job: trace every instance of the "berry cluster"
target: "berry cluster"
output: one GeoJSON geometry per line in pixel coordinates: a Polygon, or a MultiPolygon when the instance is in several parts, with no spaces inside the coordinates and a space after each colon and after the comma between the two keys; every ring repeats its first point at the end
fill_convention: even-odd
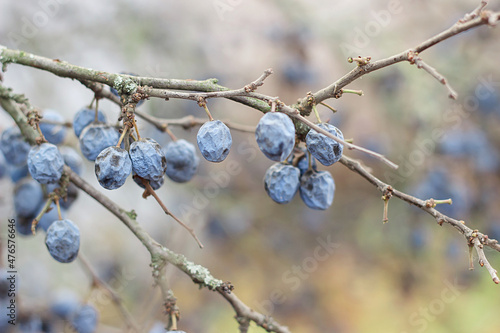
{"type": "MultiPolygon", "coordinates": [[[[340,160],[343,150],[343,145],[311,128],[306,137],[307,151],[296,147],[295,134],[295,126],[289,117],[283,113],[271,112],[265,114],[260,120],[255,133],[258,146],[265,156],[278,163],[273,164],[266,172],[264,180],[266,193],[276,202],[282,204],[290,202],[298,191],[300,193],[300,197],[309,208],[320,210],[325,210],[332,204],[335,190],[335,183],[329,171],[318,171],[316,159],[323,165],[328,166],[340,160]],[[298,154],[294,153],[294,147],[298,154]]],[[[327,131],[343,141],[343,135],[339,129],[326,123],[321,123],[317,126],[327,131]]]]}
{"type": "Polygon", "coordinates": [[[73,261],[77,256],[79,249],[79,234],[78,227],[71,221],[64,218],[65,213],[70,207],[76,198],[78,193],[75,186],[62,179],[64,163],[68,165],[76,174],[81,174],[83,166],[83,159],[74,149],[68,146],[59,146],[65,141],[67,134],[67,129],[61,116],[53,110],[47,110],[42,116],[43,121],[38,126],[42,137],[39,144],[32,147],[25,141],[17,127],[6,128],[0,136],[0,177],[8,175],[15,184],[14,193],[14,209],[16,216],[16,230],[23,235],[32,235],[32,221],[37,220],[35,230],[41,227],[46,233],[46,246],[52,257],[58,261],[65,263],[73,261]]]}
{"type": "MultiPolygon", "coordinates": [[[[84,108],[75,114],[72,124],[74,134],[78,137],[81,155],[71,147],[63,146],[68,132],[63,118],[53,111],[48,111],[40,118],[37,114],[35,124],[41,135],[35,146],[30,146],[24,139],[17,127],[8,128],[0,135],[0,177],[9,174],[16,186],[14,192],[14,205],[17,231],[27,236],[40,227],[46,232],[45,243],[50,255],[60,263],[70,263],[78,257],[80,245],[80,230],[74,222],[64,217],[65,213],[77,196],[76,189],[64,174],[64,165],[69,166],[76,174],[81,174],[83,165],[82,155],[88,160],[94,162],[95,175],[100,185],[105,189],[114,190],[123,186],[129,176],[148,193],[161,187],[165,181],[165,175],[174,182],[184,183],[192,179],[197,171],[200,161],[194,145],[185,140],[172,137],[173,141],[162,148],[154,139],[141,138],[133,116],[125,118],[122,129],[108,124],[105,114],[96,109],[84,108]]],[[[295,125],[286,114],[278,112],[269,112],[261,118],[255,132],[257,144],[266,157],[276,162],[266,172],[264,181],[266,193],[278,204],[289,203],[298,191],[304,203],[310,208],[324,210],[332,204],[335,190],[335,184],[330,172],[317,170],[317,161],[326,166],[333,164],[341,158],[343,145],[311,129],[305,138],[306,148],[301,148],[296,140],[295,125]]],[[[207,161],[219,163],[225,160],[233,144],[229,128],[221,120],[214,120],[204,104],[210,120],[201,126],[197,134],[197,142],[200,153],[207,161]]],[[[73,301],[62,301],[53,305],[52,310],[56,316],[68,321],[77,332],[95,332],[98,320],[98,313],[92,306],[77,304],[73,301]]],[[[342,132],[330,124],[320,123],[319,127],[343,140],[342,132]]]]}

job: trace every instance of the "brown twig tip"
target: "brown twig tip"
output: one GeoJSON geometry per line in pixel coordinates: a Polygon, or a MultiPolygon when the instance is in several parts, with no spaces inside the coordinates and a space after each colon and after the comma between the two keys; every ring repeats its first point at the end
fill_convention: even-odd
{"type": "Polygon", "coordinates": [[[470,13],[467,13],[463,18],[458,21],[458,23],[465,23],[479,16],[485,7],[487,6],[488,2],[487,0],[482,0],[480,4],[470,13]]]}
{"type": "Polygon", "coordinates": [[[475,248],[478,255],[479,259],[478,261],[481,267],[485,267],[489,273],[492,278],[492,279],[495,284],[499,284],[500,282],[499,278],[498,277],[497,272],[491,265],[487,259],[485,254],[483,245],[477,234],[477,233],[476,229],[472,235],[471,234],[473,248],[474,247],[475,248]]]}
{"type": "Polygon", "coordinates": [[[437,70],[426,63],[419,57],[415,57],[409,62],[416,64],[417,68],[425,70],[428,73],[436,79],[447,88],[449,93],[448,97],[455,100],[456,99],[458,95],[456,91],[451,87],[445,77],[438,72],[437,71],[437,70]]]}

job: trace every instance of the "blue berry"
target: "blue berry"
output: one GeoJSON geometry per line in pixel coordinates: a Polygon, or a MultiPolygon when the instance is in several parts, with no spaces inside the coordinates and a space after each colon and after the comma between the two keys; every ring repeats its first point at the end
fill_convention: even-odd
{"type": "MultiPolygon", "coordinates": [[[[83,108],[75,114],[73,121],[73,128],[75,135],[79,138],[81,134],[85,127],[86,127],[95,121],[95,110],[87,108],[83,108]]],[[[106,123],[107,119],[103,112],[99,109],[97,119],[99,123],[106,123]]]]}
{"type": "Polygon", "coordinates": [[[334,180],[329,172],[325,171],[313,172],[315,171],[307,171],[301,178],[301,182],[299,190],[301,198],[306,205],[310,208],[320,210],[326,210],[332,203],[334,198],[335,186],[334,180]]]}
{"type": "Polygon", "coordinates": [[[20,320],[18,324],[19,326],[19,332],[24,333],[37,333],[44,332],[42,320],[38,317],[36,316],[32,316],[28,318],[23,318],[23,320],[20,320]]]}
{"type": "Polygon", "coordinates": [[[98,320],[99,316],[97,310],[92,306],[87,304],[80,307],[76,312],[72,318],[71,323],[73,327],[77,333],[92,333],[97,330],[98,320]]]}
{"type": "Polygon", "coordinates": [[[166,175],[173,181],[181,183],[189,181],[195,174],[199,164],[199,160],[194,145],[183,139],[168,143],[164,150],[167,163],[166,175]]]}
{"type": "MultiPolygon", "coordinates": [[[[31,231],[32,223],[32,222],[35,216],[29,217],[16,216],[15,222],[16,232],[24,236],[33,236],[32,229],[31,231]]],[[[37,228],[35,229],[38,229],[38,225],[37,228]]]]}
{"type": "Polygon", "coordinates": [[[82,132],[79,139],[80,143],[80,148],[84,156],[90,161],[94,161],[101,151],[108,147],[116,145],[118,142],[120,135],[118,131],[115,127],[103,124],[92,124],[86,127],[82,132]]]}
{"type": "MultiPolygon", "coordinates": [[[[160,179],[150,180],[149,179],[149,183],[152,189],[156,191],[158,189],[164,184],[165,178],[166,177],[161,177],[160,179]]],[[[146,188],[143,183],[142,180],[142,178],[134,174],[133,177],[134,182],[142,188],[144,189],[146,188]]]]}
{"type": "Polygon", "coordinates": [[[79,308],[80,306],[78,298],[75,293],[69,290],[63,289],[58,292],[55,298],[51,303],[50,309],[53,314],[62,319],[70,319],[79,308]]]}
{"type": "Polygon", "coordinates": [[[14,191],[14,204],[15,212],[18,217],[34,218],[43,203],[43,191],[41,185],[36,181],[32,179],[25,179],[19,183],[16,187],[14,191]]]}
{"type": "Polygon", "coordinates": [[[298,191],[300,183],[300,170],[294,166],[280,163],[274,163],[267,171],[265,175],[265,188],[268,195],[276,202],[282,204],[290,202],[298,191]]]}
{"type": "Polygon", "coordinates": [[[13,183],[17,183],[29,174],[27,163],[25,163],[18,166],[10,165],[8,165],[8,169],[9,175],[13,183]]]}
{"type": "Polygon", "coordinates": [[[146,138],[133,142],[130,146],[129,154],[132,162],[132,169],[134,173],[143,178],[149,180],[158,180],[164,176],[167,165],[166,159],[161,150],[161,146],[153,139],[146,138]]]}
{"type": "Polygon", "coordinates": [[[0,179],[6,176],[9,172],[9,170],[4,157],[3,153],[0,150],[0,179]]]}
{"type": "Polygon", "coordinates": [[[229,128],[220,120],[216,120],[207,122],[201,126],[197,134],[197,140],[198,146],[203,157],[210,162],[222,162],[228,155],[233,142],[229,128]]]}
{"type": "Polygon", "coordinates": [[[11,127],[3,131],[0,140],[0,148],[5,158],[6,162],[11,165],[18,166],[26,163],[27,158],[31,147],[24,139],[18,127],[11,127]]]}
{"type": "Polygon", "coordinates": [[[49,252],[54,259],[62,263],[68,263],[73,261],[78,255],[80,243],[80,233],[78,228],[70,219],[68,219],[54,221],[47,231],[45,242],[49,252]]]}
{"type": "Polygon", "coordinates": [[[50,143],[45,143],[31,148],[28,157],[28,168],[30,173],[33,178],[42,184],[49,184],[58,182],[62,174],[64,165],[64,161],[57,147],[50,143]]]}
{"type": "MultiPolygon", "coordinates": [[[[336,162],[341,158],[343,151],[343,145],[332,139],[326,136],[311,129],[308,133],[306,137],[306,142],[308,151],[322,164],[326,166],[330,165],[336,162]]],[[[339,129],[332,125],[327,123],[322,123],[317,126],[323,129],[332,134],[338,138],[343,140],[344,138],[342,133],[339,129]]]]}
{"type": "Polygon", "coordinates": [[[122,186],[132,171],[132,163],[128,152],[124,149],[115,146],[111,146],[103,150],[97,157],[95,164],[95,171],[99,184],[103,187],[109,190],[113,190],[122,186]]]}
{"type": "Polygon", "coordinates": [[[62,146],[58,148],[64,160],[64,163],[70,167],[72,171],[81,176],[83,169],[83,160],[80,154],[74,149],[68,146],[62,146]]]}
{"type": "Polygon", "coordinates": [[[65,122],[64,118],[58,113],[52,110],[46,110],[43,115],[39,126],[42,133],[47,141],[53,144],[57,145],[63,142],[66,136],[67,130],[63,123],[65,122]],[[53,124],[44,122],[44,121],[61,123],[59,124],[53,124]]]}
{"type": "Polygon", "coordinates": [[[257,126],[255,133],[258,146],[265,156],[274,161],[284,161],[292,152],[295,145],[295,127],[291,119],[285,114],[277,112],[267,112],[260,120],[257,126]]]}

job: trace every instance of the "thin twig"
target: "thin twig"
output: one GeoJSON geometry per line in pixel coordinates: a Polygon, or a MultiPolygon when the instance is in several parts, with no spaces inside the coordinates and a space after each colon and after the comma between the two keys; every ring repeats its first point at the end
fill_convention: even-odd
{"type": "Polygon", "coordinates": [[[112,301],[118,309],[126,323],[127,327],[134,330],[136,333],[141,331],[138,327],[131,315],[129,311],[125,307],[121,298],[106,282],[99,278],[92,267],[89,262],[80,250],[78,257],[77,257],[82,264],[82,265],[91,277],[93,285],[97,287],[102,289],[108,293],[112,301]]]}
{"type": "MultiPolygon", "coordinates": [[[[155,126],[158,130],[165,131],[168,126],[179,126],[185,129],[189,129],[194,127],[203,125],[208,120],[205,118],[197,118],[191,115],[186,116],[181,118],[173,119],[164,119],[155,117],[145,113],[141,111],[135,110],[136,115],[155,126]]],[[[255,133],[255,127],[246,125],[239,124],[228,120],[220,120],[229,128],[238,131],[249,133],[255,133]]]]}
{"type": "Polygon", "coordinates": [[[170,216],[183,227],[189,232],[196,241],[198,244],[200,248],[204,248],[201,242],[194,232],[194,230],[185,224],[172,213],[170,211],[163,203],[151,186],[148,180],[142,178],[142,182],[146,189],[148,193],[152,195],[161,207],[166,214],[170,216]]]}
{"type": "Polygon", "coordinates": [[[449,98],[453,99],[457,99],[458,93],[451,87],[446,78],[442,75],[434,68],[426,63],[419,57],[415,57],[413,61],[417,66],[417,68],[425,70],[428,73],[435,78],[448,89],[449,93],[449,98]]]}
{"type": "MultiPolygon", "coordinates": [[[[313,94],[315,102],[318,103],[330,98],[334,98],[340,93],[341,89],[362,76],[385,67],[401,62],[406,61],[410,61],[415,54],[419,54],[430,47],[458,34],[478,26],[485,25],[493,25],[500,17],[500,12],[493,12],[483,11],[478,16],[466,22],[458,22],[444,31],[432,37],[413,48],[380,60],[368,63],[362,66],[358,66],[342,77],[328,86],[320,90],[313,94]]],[[[308,95],[298,102],[297,107],[302,114],[310,114],[311,107],[308,102],[308,95]]]]}
{"type": "Polygon", "coordinates": [[[473,241],[474,247],[475,248],[479,258],[479,263],[481,267],[485,267],[489,273],[492,278],[492,279],[495,284],[499,284],[500,280],[497,274],[497,272],[491,265],[487,259],[483,249],[483,245],[479,239],[478,237],[474,237],[473,241]]]}

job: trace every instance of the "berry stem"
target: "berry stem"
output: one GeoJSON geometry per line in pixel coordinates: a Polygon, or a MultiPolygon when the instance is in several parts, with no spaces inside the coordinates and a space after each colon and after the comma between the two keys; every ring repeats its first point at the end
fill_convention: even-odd
{"type": "Polygon", "coordinates": [[[58,216],[59,220],[62,220],[61,207],[60,209],[59,196],[58,198],[57,196],[53,199],[57,207],[58,216]]]}
{"type": "Polygon", "coordinates": [[[206,102],[203,102],[202,105],[202,107],[204,107],[206,114],[207,112],[207,116],[208,116],[210,121],[213,121],[214,119],[211,114],[207,106],[206,102]]]}
{"type": "Polygon", "coordinates": [[[359,96],[363,96],[364,94],[362,90],[355,90],[345,89],[341,89],[341,92],[344,93],[348,93],[355,94],[359,96]]]}
{"type": "Polygon", "coordinates": [[[312,107],[315,115],[318,121],[318,123],[322,123],[321,119],[320,118],[319,113],[316,107],[317,106],[313,104],[312,107]]]}
{"type": "Polygon", "coordinates": [[[169,126],[165,127],[165,131],[170,137],[173,141],[177,141],[178,140],[176,136],[173,133],[168,127],[169,126]]]}
{"type": "Polygon", "coordinates": [[[204,248],[202,244],[196,235],[193,229],[186,225],[181,221],[174,215],[173,215],[163,203],[151,186],[148,180],[142,178],[142,182],[146,189],[155,199],[161,207],[166,214],[170,216],[182,226],[191,234],[198,244],[200,248],[204,248]]]}
{"type": "Polygon", "coordinates": [[[32,234],[35,235],[36,233],[36,227],[39,222],[43,216],[50,208],[50,206],[53,200],[50,196],[49,198],[46,202],[39,214],[38,214],[32,222],[31,229],[32,234]]]}
{"type": "Polygon", "coordinates": [[[276,112],[276,102],[274,99],[271,103],[271,111],[269,112],[276,112]]]}
{"type": "Polygon", "coordinates": [[[123,130],[116,146],[116,147],[120,147],[121,144],[125,136],[129,129],[129,125],[128,124],[124,126],[123,130]]]}
{"type": "Polygon", "coordinates": [[[130,120],[134,123],[133,124],[135,130],[137,134],[137,141],[141,140],[141,139],[137,125],[135,119],[130,120]]]}
{"type": "Polygon", "coordinates": [[[95,94],[91,102],[88,107],[90,109],[94,108],[93,107],[94,102],[96,99],[95,94]]]}
{"type": "Polygon", "coordinates": [[[382,195],[382,200],[384,200],[383,218],[383,222],[384,224],[388,222],[388,208],[389,196],[388,198],[385,194],[383,197],[382,195]]]}
{"type": "Polygon", "coordinates": [[[98,109],[99,99],[98,99],[94,97],[95,101],[95,115],[94,122],[97,123],[98,123],[98,109]]]}
{"type": "Polygon", "coordinates": [[[328,108],[329,109],[334,113],[338,112],[337,111],[336,109],[327,104],[323,102],[318,103],[328,108]]]}
{"type": "Polygon", "coordinates": [[[436,205],[439,204],[448,204],[452,205],[452,200],[450,197],[449,199],[443,200],[434,200],[434,204],[436,205]]]}
{"type": "Polygon", "coordinates": [[[171,330],[177,330],[177,322],[176,313],[174,312],[173,311],[170,315],[172,325],[171,323],[170,331],[171,330]]]}

